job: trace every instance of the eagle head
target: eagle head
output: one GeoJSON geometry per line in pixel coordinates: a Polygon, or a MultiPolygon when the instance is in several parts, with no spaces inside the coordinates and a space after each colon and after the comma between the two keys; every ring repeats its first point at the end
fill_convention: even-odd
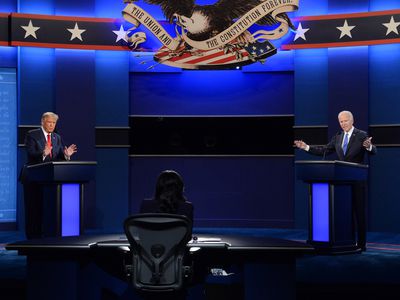
{"type": "Polygon", "coordinates": [[[206,5],[204,6],[196,6],[194,7],[190,16],[180,15],[175,15],[177,20],[177,24],[184,28],[188,33],[189,37],[195,40],[205,40],[211,37],[229,27],[231,20],[222,14],[218,11],[211,5],[206,5]]]}
{"type": "Polygon", "coordinates": [[[184,28],[186,30],[191,34],[198,34],[206,32],[210,29],[210,22],[209,17],[203,14],[199,11],[194,11],[192,15],[189,17],[187,17],[183,15],[176,15],[177,20],[177,24],[184,28]]]}

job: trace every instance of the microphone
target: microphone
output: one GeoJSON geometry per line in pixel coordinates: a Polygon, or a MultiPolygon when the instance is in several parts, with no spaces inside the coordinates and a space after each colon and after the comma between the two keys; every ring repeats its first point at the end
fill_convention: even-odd
{"type": "Polygon", "coordinates": [[[339,132],[336,132],[336,133],[333,137],[330,143],[326,145],[323,146],[323,150],[324,148],[323,153],[322,160],[325,160],[326,154],[328,150],[328,145],[332,143],[333,143],[334,140],[335,142],[338,136],[339,135],[341,134],[340,130],[339,132]]]}
{"type": "Polygon", "coordinates": [[[324,161],[325,159],[326,154],[327,150],[327,146],[325,145],[324,147],[322,160],[324,161]]]}

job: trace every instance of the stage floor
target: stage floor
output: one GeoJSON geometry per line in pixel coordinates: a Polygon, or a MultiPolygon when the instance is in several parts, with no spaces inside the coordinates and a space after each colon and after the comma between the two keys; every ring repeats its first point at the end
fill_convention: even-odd
{"type": "MultiPolygon", "coordinates": [[[[367,236],[367,251],[359,254],[316,256],[311,255],[302,257],[297,260],[296,275],[297,299],[325,299],[389,299],[389,295],[395,291],[396,295],[400,290],[400,234],[382,233],[375,233],[369,232],[367,236]]],[[[25,299],[26,257],[18,256],[16,251],[8,251],[4,249],[5,244],[25,239],[22,232],[0,232],[0,292],[2,300],[11,299],[15,300],[25,299]]],[[[194,228],[195,233],[210,233],[237,234],[249,236],[264,236],[280,238],[304,242],[307,237],[307,232],[302,230],[278,229],[232,228],[194,228]]]]}

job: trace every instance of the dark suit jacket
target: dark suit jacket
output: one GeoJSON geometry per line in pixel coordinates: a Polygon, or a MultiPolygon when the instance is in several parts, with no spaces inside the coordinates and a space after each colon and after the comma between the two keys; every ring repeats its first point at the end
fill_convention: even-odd
{"type": "MultiPolygon", "coordinates": [[[[140,213],[155,213],[160,212],[159,209],[159,205],[157,201],[155,200],[143,200],[141,204],[140,209],[140,213]]],[[[183,215],[187,217],[193,222],[193,206],[191,202],[186,201],[186,202],[180,204],[175,213],[176,214],[183,215]]]]}
{"type": "Polygon", "coordinates": [[[368,136],[367,133],[354,127],[354,129],[347,148],[346,154],[343,153],[342,142],[344,137],[344,133],[343,131],[336,134],[326,146],[310,146],[309,153],[317,155],[324,155],[324,153],[327,155],[331,153],[336,152],[338,160],[351,162],[356,163],[363,163],[365,153],[372,154],[376,154],[377,150],[375,146],[373,146],[371,151],[366,150],[363,143],[368,136]]]}
{"type": "Polygon", "coordinates": [[[34,164],[52,161],[66,160],[63,152],[64,146],[61,138],[58,134],[53,132],[51,136],[52,136],[52,157],[48,156],[43,160],[42,154],[45,147],[46,141],[46,137],[45,137],[41,128],[30,130],[27,134],[25,138],[25,142],[28,158],[27,164],[29,165],[34,164]]]}

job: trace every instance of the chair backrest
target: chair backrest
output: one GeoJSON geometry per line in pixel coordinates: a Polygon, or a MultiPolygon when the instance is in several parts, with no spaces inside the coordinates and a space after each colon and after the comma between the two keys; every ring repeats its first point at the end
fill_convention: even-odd
{"type": "Polygon", "coordinates": [[[186,244],[191,239],[192,231],[192,226],[191,222],[187,217],[180,215],[161,213],[146,213],[130,216],[124,222],[124,230],[130,244],[131,251],[133,256],[132,261],[131,275],[133,286],[137,289],[141,290],[160,291],[172,291],[181,289],[183,285],[183,259],[186,252],[186,244]]]}

